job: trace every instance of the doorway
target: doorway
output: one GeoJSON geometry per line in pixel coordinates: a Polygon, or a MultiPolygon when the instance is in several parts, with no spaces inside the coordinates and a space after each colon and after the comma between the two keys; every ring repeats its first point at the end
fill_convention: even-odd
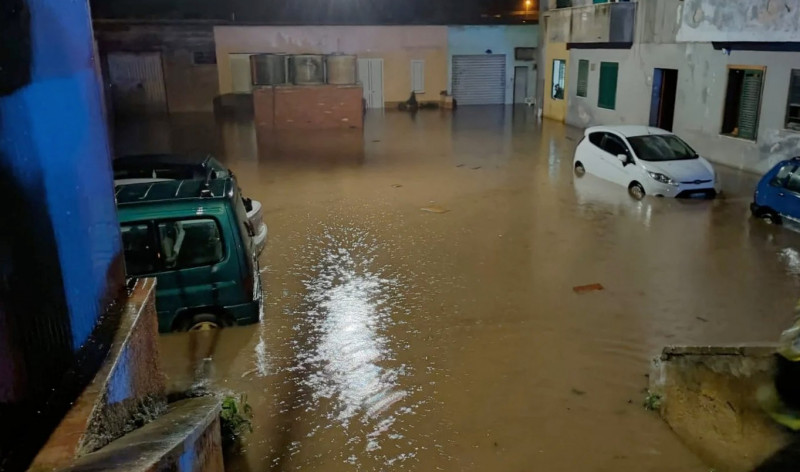
{"type": "Polygon", "coordinates": [[[525,100],[528,96],[528,74],[529,68],[526,66],[515,66],[514,81],[514,89],[513,104],[524,104],[525,100]]]}
{"type": "Polygon", "coordinates": [[[359,81],[363,88],[363,97],[366,103],[366,108],[384,108],[383,85],[383,59],[358,59],[358,73],[359,81]]]}
{"type": "Polygon", "coordinates": [[[673,127],[677,88],[678,70],[672,69],[668,69],[654,68],[652,94],[649,125],[672,131],[673,127]]]}
{"type": "Polygon", "coordinates": [[[111,86],[113,106],[115,111],[124,114],[153,113],[158,114],[167,112],[167,103],[161,53],[157,52],[135,53],[113,52],[107,55],[108,73],[111,86]]]}
{"type": "Polygon", "coordinates": [[[230,53],[229,57],[231,72],[231,81],[232,93],[239,94],[248,94],[252,93],[253,87],[250,57],[253,54],[241,53],[230,53]]]}

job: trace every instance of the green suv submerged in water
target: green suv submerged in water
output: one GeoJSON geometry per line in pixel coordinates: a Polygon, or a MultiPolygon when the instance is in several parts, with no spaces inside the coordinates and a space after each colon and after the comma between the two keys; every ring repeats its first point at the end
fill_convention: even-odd
{"type": "Polygon", "coordinates": [[[238,187],[233,179],[224,179],[156,181],[116,186],[116,197],[128,276],[151,276],[157,278],[156,306],[160,332],[208,329],[259,322],[262,306],[262,293],[256,247],[253,238],[255,232],[248,218],[238,187]]]}

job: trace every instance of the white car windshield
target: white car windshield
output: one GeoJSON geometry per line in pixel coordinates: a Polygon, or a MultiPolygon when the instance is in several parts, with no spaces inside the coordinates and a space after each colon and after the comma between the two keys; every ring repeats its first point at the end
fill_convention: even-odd
{"type": "Polygon", "coordinates": [[[635,153],[638,158],[647,161],[664,161],[696,159],[698,156],[696,152],[677,136],[671,135],[647,135],[627,138],[635,153]]]}

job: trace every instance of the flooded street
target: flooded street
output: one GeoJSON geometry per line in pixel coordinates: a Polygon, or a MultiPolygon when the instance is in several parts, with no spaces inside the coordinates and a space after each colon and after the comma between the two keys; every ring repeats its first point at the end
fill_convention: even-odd
{"type": "Polygon", "coordinates": [[[179,391],[203,382],[220,391],[245,394],[255,413],[243,453],[227,467],[235,471],[304,470],[380,470],[709,471],[655,414],[642,408],[650,362],[665,345],[775,341],[790,321],[800,290],[800,233],[751,220],[748,209],[757,176],[718,167],[725,196],[714,201],[680,201],[650,198],[637,203],[622,189],[589,176],[573,179],[572,153],[583,132],[550,121],[539,122],[528,108],[465,107],[455,112],[369,112],[363,137],[360,132],[283,133],[258,140],[251,120],[190,116],[116,126],[117,154],[152,152],[212,152],[233,169],[246,196],[262,201],[270,238],[260,260],[266,300],[261,324],[228,329],[218,334],[169,335],[161,337],[161,355],[171,390],[179,391]],[[605,290],[579,294],[572,288],[597,283],[605,290]]]}

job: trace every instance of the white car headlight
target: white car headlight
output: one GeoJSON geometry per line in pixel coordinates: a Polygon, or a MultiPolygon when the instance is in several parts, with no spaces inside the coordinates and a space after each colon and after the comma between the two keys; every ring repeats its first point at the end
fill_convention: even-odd
{"type": "Polygon", "coordinates": [[[648,171],[649,176],[658,182],[670,185],[678,185],[673,179],[666,175],[661,173],[654,172],[650,172],[648,171]]]}

